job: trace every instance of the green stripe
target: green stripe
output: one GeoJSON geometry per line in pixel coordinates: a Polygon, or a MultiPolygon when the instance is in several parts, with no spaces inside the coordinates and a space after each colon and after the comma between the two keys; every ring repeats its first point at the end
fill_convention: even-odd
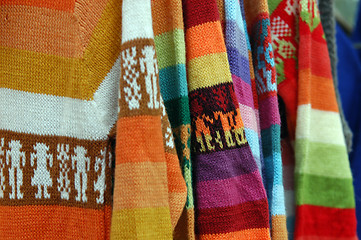
{"type": "Polygon", "coordinates": [[[324,143],[314,142],[304,139],[296,139],[296,149],[295,153],[296,155],[296,159],[300,160],[304,163],[296,167],[295,171],[300,173],[304,173],[323,176],[327,177],[344,178],[352,178],[351,172],[349,164],[347,151],[345,146],[324,143]]]}
{"type": "Polygon", "coordinates": [[[190,124],[190,118],[189,101],[187,96],[186,96],[165,102],[165,105],[169,120],[172,128],[176,128],[182,125],[190,124]]]}
{"type": "Polygon", "coordinates": [[[326,177],[318,176],[307,174],[296,174],[296,205],[303,205],[305,204],[319,206],[339,208],[354,208],[355,206],[354,193],[353,188],[352,179],[343,179],[326,177]]]}
{"type": "Polygon", "coordinates": [[[269,11],[270,16],[273,12],[278,6],[281,2],[283,0],[270,0],[268,1],[269,11]]]}
{"type": "Polygon", "coordinates": [[[180,29],[175,29],[175,30],[168,32],[155,36],[155,41],[158,64],[159,68],[161,69],[179,64],[186,64],[185,51],[184,31],[180,29]]]}

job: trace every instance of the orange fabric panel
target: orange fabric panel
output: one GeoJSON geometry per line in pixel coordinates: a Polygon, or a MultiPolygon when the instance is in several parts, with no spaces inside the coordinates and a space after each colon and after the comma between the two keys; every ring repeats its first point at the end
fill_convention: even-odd
{"type": "Polygon", "coordinates": [[[8,19],[7,21],[3,22],[0,31],[0,45],[4,47],[26,50],[65,57],[80,57],[80,50],[76,39],[78,38],[77,34],[79,34],[77,20],[73,14],[50,9],[27,6],[0,6],[0,19],[8,19]]]}
{"type": "Polygon", "coordinates": [[[42,8],[47,8],[56,10],[61,11],[73,12],[75,3],[75,0],[56,0],[52,1],[46,0],[2,0],[1,2],[0,0],[0,5],[17,5],[32,6],[42,8]]]}
{"type": "Polygon", "coordinates": [[[113,210],[136,208],[145,208],[168,207],[168,187],[167,189],[166,163],[158,162],[140,162],[138,163],[120,163],[115,169],[115,175],[114,196],[116,196],[113,201],[113,210]]]}
{"type": "Polygon", "coordinates": [[[224,45],[224,40],[221,34],[213,34],[216,32],[221,32],[222,30],[220,24],[217,22],[207,22],[207,23],[193,27],[187,30],[186,37],[186,41],[191,47],[187,49],[186,56],[187,54],[187,61],[191,61],[189,60],[206,55],[209,55],[215,53],[221,53],[226,52],[225,43],[224,45]]]}
{"type": "Polygon", "coordinates": [[[182,193],[183,193],[187,190],[186,187],[180,168],[179,163],[178,156],[166,152],[165,155],[167,167],[168,184],[168,188],[169,192],[182,193]]]}
{"type": "Polygon", "coordinates": [[[110,229],[111,217],[111,206],[106,206],[103,210],[58,206],[40,206],[34,205],[32,206],[0,206],[0,225],[1,239],[69,239],[69,235],[74,239],[107,239],[109,235],[108,229],[110,229]]]}
{"type": "Polygon", "coordinates": [[[265,236],[269,235],[269,229],[267,228],[262,228],[258,229],[249,229],[236,232],[233,232],[221,234],[216,234],[202,235],[202,240],[237,240],[242,239],[253,240],[257,240],[264,239],[264,235],[265,236]]]}
{"type": "Polygon", "coordinates": [[[156,36],[163,33],[171,31],[175,29],[183,29],[183,20],[182,15],[183,17],[181,1],[159,0],[152,0],[153,26],[154,35],[156,36]]]}
{"type": "Polygon", "coordinates": [[[161,121],[160,116],[138,116],[134,117],[128,117],[120,118],[117,123],[116,164],[119,164],[129,162],[164,162],[165,160],[163,144],[163,137],[161,131],[161,121]]]}
{"type": "Polygon", "coordinates": [[[328,78],[321,77],[311,74],[310,69],[299,70],[299,83],[298,85],[299,89],[298,96],[299,100],[298,105],[309,104],[311,103],[313,109],[328,111],[338,112],[338,106],[336,100],[334,87],[332,79],[328,78]]]}

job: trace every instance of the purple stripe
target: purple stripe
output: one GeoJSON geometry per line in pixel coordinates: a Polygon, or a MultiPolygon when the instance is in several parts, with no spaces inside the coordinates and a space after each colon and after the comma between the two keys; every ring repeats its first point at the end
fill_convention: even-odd
{"type": "Polygon", "coordinates": [[[248,107],[254,108],[253,96],[252,89],[251,85],[247,83],[240,78],[235,75],[232,74],[232,78],[236,96],[239,103],[243,105],[250,106],[248,107]]]}
{"type": "Polygon", "coordinates": [[[241,55],[237,49],[230,47],[227,46],[227,54],[230,66],[231,73],[239,77],[246,82],[246,83],[251,84],[249,68],[249,64],[248,57],[245,57],[241,55]]]}
{"type": "Polygon", "coordinates": [[[261,124],[261,130],[270,128],[272,124],[273,125],[280,125],[280,116],[278,112],[278,101],[277,96],[272,96],[259,102],[259,109],[260,119],[262,119],[261,124]]]}
{"type": "Polygon", "coordinates": [[[248,174],[253,172],[258,169],[258,168],[253,158],[249,145],[247,144],[240,148],[209,153],[207,154],[202,154],[194,156],[194,172],[198,173],[194,177],[195,182],[199,182],[236,177],[243,174],[248,174]]]}
{"type": "MultiPolygon", "coordinates": [[[[244,30],[241,30],[235,21],[229,20],[227,18],[226,23],[226,45],[228,49],[228,47],[237,48],[244,45],[246,42],[246,37],[243,31],[244,30]]],[[[248,54],[247,52],[242,53],[247,55],[244,56],[248,56],[248,54]]],[[[245,46],[245,50],[248,50],[247,46],[245,46]]]]}
{"type": "Polygon", "coordinates": [[[223,180],[216,180],[198,183],[196,186],[197,192],[197,204],[199,209],[211,208],[226,207],[233,206],[247,202],[252,201],[264,199],[266,198],[266,194],[262,186],[262,181],[257,170],[254,173],[246,174],[231,178],[223,180]]]}

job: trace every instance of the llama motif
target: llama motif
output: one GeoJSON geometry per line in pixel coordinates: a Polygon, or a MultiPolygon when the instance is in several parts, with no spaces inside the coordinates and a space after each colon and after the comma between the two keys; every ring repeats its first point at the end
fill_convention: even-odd
{"type": "Polygon", "coordinates": [[[87,173],[90,169],[90,158],[86,157],[87,151],[84,147],[80,146],[77,146],[74,150],[75,155],[76,156],[72,155],[72,168],[74,171],[75,167],[75,162],[76,164],[76,170],[74,182],[75,186],[75,188],[77,191],[76,201],[80,201],[87,202],[86,189],[87,191],[87,173]]]}
{"type": "Polygon", "coordinates": [[[158,93],[157,84],[158,64],[155,58],[155,50],[153,46],[146,46],[142,49],[142,53],[144,57],[145,58],[140,58],[140,65],[141,71],[142,73],[146,73],[145,79],[146,87],[146,92],[148,93],[149,97],[148,108],[153,109],[158,109],[159,107],[159,102],[157,98],[158,93]]]}
{"type": "Polygon", "coordinates": [[[35,143],[37,144],[33,147],[36,152],[37,153],[31,153],[31,159],[30,157],[31,166],[34,166],[36,159],[36,169],[34,169],[34,175],[31,180],[31,184],[32,186],[36,186],[38,187],[38,191],[39,192],[35,193],[35,198],[40,199],[42,198],[42,190],[43,188],[44,198],[50,199],[50,195],[47,190],[48,187],[52,187],[52,179],[49,171],[47,166],[48,159],[49,161],[49,166],[52,167],[53,165],[53,158],[52,154],[48,154],[49,148],[46,144],[42,143],[35,143]]]}
{"type": "Polygon", "coordinates": [[[4,149],[3,151],[4,143],[4,138],[1,138],[0,149],[0,198],[4,198],[5,184],[4,167],[5,169],[5,160],[3,159],[4,155],[4,149]]]}
{"type": "Polygon", "coordinates": [[[9,148],[11,149],[6,151],[6,164],[11,164],[10,168],[9,169],[9,185],[11,186],[12,190],[12,191],[9,195],[10,199],[15,199],[17,195],[17,199],[23,199],[23,194],[20,189],[23,184],[23,172],[20,166],[24,167],[26,162],[25,155],[25,153],[21,151],[22,145],[19,140],[10,140],[12,141],[9,144],[9,148]]]}
{"type": "Polygon", "coordinates": [[[94,181],[94,191],[99,191],[100,194],[98,198],[96,198],[96,202],[99,204],[103,204],[104,202],[104,194],[106,187],[105,181],[106,177],[105,178],[106,159],[106,148],[105,150],[101,150],[101,158],[96,157],[95,162],[95,170],[96,174],[99,170],[100,171],[100,175],[98,175],[98,177],[97,181],[94,181]]]}
{"type": "Polygon", "coordinates": [[[70,181],[68,175],[70,168],[68,165],[69,159],[69,154],[68,156],[69,150],[69,145],[67,144],[58,144],[57,147],[57,153],[58,151],[57,159],[59,162],[59,176],[57,179],[58,184],[57,188],[60,193],[61,200],[62,199],[70,200],[69,199],[69,195],[71,190],[70,185],[70,181]]]}

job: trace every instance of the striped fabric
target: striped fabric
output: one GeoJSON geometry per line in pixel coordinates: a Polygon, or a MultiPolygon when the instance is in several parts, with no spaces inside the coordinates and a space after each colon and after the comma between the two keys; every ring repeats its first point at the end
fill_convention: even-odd
{"type": "Polygon", "coordinates": [[[226,36],[226,45],[228,57],[233,83],[241,114],[244,124],[246,137],[251,149],[254,158],[258,166],[259,171],[262,172],[260,138],[259,139],[260,131],[258,123],[259,121],[258,109],[255,109],[254,100],[250,75],[248,48],[243,17],[241,13],[241,8],[238,0],[225,0],[226,36]]]}
{"type": "MultiPolygon", "coordinates": [[[[279,93],[285,102],[288,128],[291,140],[295,140],[295,150],[296,224],[295,239],[323,239],[327,240],[342,239],[356,239],[356,225],[354,195],[345,142],[334,89],[327,46],[321,24],[316,1],[312,0],[291,1],[269,0],[272,23],[272,33],[275,40],[278,76],[284,76],[279,83],[279,93]]],[[[293,212],[291,203],[287,221],[292,225],[293,212]]],[[[287,194],[288,202],[292,202],[292,194],[287,194]]]]}
{"type": "Polygon", "coordinates": [[[192,168],[190,152],[190,117],[186,71],[186,61],[182,4],[181,0],[174,1],[166,0],[152,0],[152,5],[153,25],[155,37],[155,43],[159,67],[160,89],[170,121],[175,139],[176,148],[185,180],[187,185],[187,200],[186,207],[177,227],[175,234],[174,239],[195,239],[194,230],[194,206],[192,180],[192,168]]]}
{"type": "Polygon", "coordinates": [[[312,0],[300,0],[299,32],[300,40],[299,44],[298,85],[298,100],[295,149],[296,155],[296,217],[296,226],[295,239],[319,238],[326,239],[357,239],[356,232],[355,203],[352,179],[345,142],[332,79],[329,56],[316,1],[312,0]]]}
{"type": "Polygon", "coordinates": [[[282,164],[280,142],[280,118],[278,106],[275,62],[273,56],[272,41],[270,29],[270,22],[268,10],[268,5],[266,0],[244,0],[245,13],[251,40],[255,75],[258,96],[260,123],[262,142],[262,149],[264,162],[265,166],[264,181],[267,193],[270,208],[272,235],[272,239],[287,239],[284,192],[282,170],[282,164]]]}
{"type": "Polygon", "coordinates": [[[271,30],[273,42],[275,62],[277,73],[278,93],[282,101],[280,105],[284,106],[283,112],[286,114],[282,122],[284,134],[282,140],[282,154],[285,194],[286,211],[287,219],[287,228],[290,240],[294,238],[295,216],[295,202],[294,179],[295,162],[294,147],[295,133],[297,113],[297,88],[298,74],[297,70],[298,52],[298,25],[297,21],[299,10],[297,1],[290,1],[268,0],[271,23],[271,30]]]}
{"type": "Polygon", "coordinates": [[[108,135],[117,119],[118,94],[120,67],[120,31],[121,13],[118,0],[106,0],[102,1],[90,0],[67,1],[1,0],[0,5],[0,105],[0,214],[0,239],[108,239],[110,230],[112,201],[112,171],[113,155],[112,140],[108,135]]]}
{"type": "Polygon", "coordinates": [[[111,234],[111,239],[171,239],[176,225],[183,210],[186,200],[186,186],[182,176],[169,123],[167,117],[163,101],[160,95],[158,76],[159,72],[155,49],[154,36],[152,25],[151,4],[150,0],[146,1],[140,0],[123,0],[122,7],[122,22],[120,92],[119,104],[120,108],[119,117],[117,122],[116,151],[116,157],[111,234]]]}
{"type": "Polygon", "coordinates": [[[196,233],[199,239],[269,239],[269,227],[268,206],[266,195],[258,169],[245,136],[243,123],[234,90],[227,57],[216,1],[196,0],[183,1],[185,30],[188,84],[192,127],[192,158],[194,170],[194,178],[196,225],[196,233]]]}

